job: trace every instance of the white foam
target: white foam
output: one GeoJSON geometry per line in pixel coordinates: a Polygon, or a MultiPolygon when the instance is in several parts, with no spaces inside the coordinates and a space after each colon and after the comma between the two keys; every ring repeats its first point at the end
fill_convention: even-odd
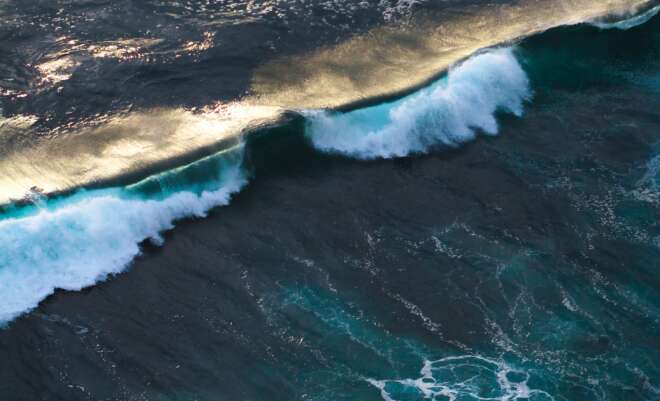
{"type": "Polygon", "coordinates": [[[343,154],[363,159],[402,157],[415,153],[424,153],[436,145],[456,146],[474,138],[479,131],[493,136],[499,132],[495,115],[497,111],[509,112],[517,116],[522,116],[524,102],[532,97],[528,78],[515,57],[511,48],[494,50],[479,54],[450,70],[447,78],[415,94],[393,103],[376,106],[341,114],[320,111],[307,113],[308,119],[307,135],[316,148],[323,151],[343,154]]]}
{"type": "Polygon", "coordinates": [[[646,171],[642,178],[637,182],[632,194],[638,200],[650,203],[660,204],[660,155],[656,155],[647,162],[646,171]]]}
{"type": "MultiPolygon", "coordinates": [[[[392,5],[386,6],[383,12],[383,16],[385,21],[395,21],[403,17],[411,15],[412,10],[414,6],[423,4],[426,1],[422,0],[396,0],[392,5]]],[[[388,3],[381,0],[380,5],[388,3]]]]}
{"type": "Polygon", "coordinates": [[[452,401],[461,399],[511,401],[520,399],[555,400],[550,394],[542,390],[529,388],[528,384],[529,376],[527,372],[513,368],[505,362],[500,360],[494,360],[478,355],[460,355],[432,361],[426,360],[420,372],[421,376],[416,379],[405,379],[387,380],[365,379],[371,384],[378,389],[383,400],[388,401],[397,401],[398,394],[406,399],[410,399],[411,391],[426,399],[438,400],[442,399],[452,401]]]}
{"type": "Polygon", "coordinates": [[[232,194],[240,190],[247,182],[237,164],[223,173],[223,177],[215,189],[198,194],[184,191],[175,193],[160,200],[145,200],[127,197],[120,189],[107,191],[92,191],[58,206],[40,210],[35,214],[18,218],[8,218],[0,221],[0,325],[35,307],[57,289],[78,290],[92,285],[112,274],[118,273],[125,269],[140,252],[139,243],[149,239],[157,243],[163,242],[159,233],[172,228],[176,220],[188,217],[203,216],[211,208],[227,204],[232,194]]]}
{"type": "Polygon", "coordinates": [[[602,29],[612,29],[627,30],[644,24],[649,21],[657,15],[660,11],[660,5],[658,5],[642,13],[623,20],[618,21],[614,22],[592,22],[592,25],[602,29]]]}

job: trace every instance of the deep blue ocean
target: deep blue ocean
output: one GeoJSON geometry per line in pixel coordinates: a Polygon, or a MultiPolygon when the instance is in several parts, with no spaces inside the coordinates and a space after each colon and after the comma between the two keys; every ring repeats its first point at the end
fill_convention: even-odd
{"type": "MultiPolygon", "coordinates": [[[[288,107],[275,119],[178,159],[146,165],[159,150],[141,144],[156,136],[169,149],[186,143],[167,142],[169,134],[193,144],[206,131],[227,128],[206,114],[210,103],[249,98],[256,85],[250,75],[269,60],[311,54],[363,34],[376,51],[394,31],[404,47],[416,27],[500,10],[504,22],[506,7],[550,7],[550,2],[437,1],[194,1],[0,0],[0,160],[0,189],[12,200],[0,207],[0,401],[56,400],[271,401],[307,400],[462,401],[660,401],[660,16],[660,5],[652,2],[626,13],[560,24],[472,52],[422,84],[404,91],[335,108],[288,107]],[[78,179],[96,167],[124,163],[120,147],[102,148],[107,137],[132,151],[130,159],[146,169],[119,177],[100,177],[78,186],[78,179]],[[36,185],[21,199],[12,198],[24,171],[38,171],[34,182],[74,183],[51,192],[36,185]],[[79,175],[64,178],[68,163],[86,151],[79,175]],[[180,134],[193,125],[196,135],[180,134]]],[[[335,66],[337,80],[366,76],[372,57],[357,75],[335,66]]],[[[475,23],[476,32],[491,29],[475,23]]]]}

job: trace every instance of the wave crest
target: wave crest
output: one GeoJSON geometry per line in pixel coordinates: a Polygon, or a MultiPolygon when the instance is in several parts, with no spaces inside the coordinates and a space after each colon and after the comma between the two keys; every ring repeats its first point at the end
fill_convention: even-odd
{"type": "Polygon", "coordinates": [[[148,239],[157,244],[162,243],[161,232],[173,228],[174,221],[189,217],[203,217],[210,208],[228,204],[232,195],[240,190],[247,182],[238,163],[229,165],[220,174],[214,188],[198,192],[181,190],[170,194],[158,200],[140,199],[123,189],[116,189],[83,193],[58,205],[42,205],[41,209],[30,215],[0,220],[0,292],[3,298],[0,304],[0,325],[32,309],[57,289],[72,290],[81,290],[125,269],[140,252],[140,243],[148,239]]]}
{"type": "Polygon", "coordinates": [[[475,138],[477,132],[493,135],[498,134],[498,126],[495,115],[499,111],[522,116],[524,102],[532,97],[528,78],[510,48],[493,50],[477,55],[450,70],[446,78],[418,93],[394,102],[341,114],[322,111],[306,113],[309,118],[307,134],[314,146],[321,151],[343,154],[362,159],[403,157],[415,153],[426,153],[433,147],[439,145],[455,146],[475,138]]]}

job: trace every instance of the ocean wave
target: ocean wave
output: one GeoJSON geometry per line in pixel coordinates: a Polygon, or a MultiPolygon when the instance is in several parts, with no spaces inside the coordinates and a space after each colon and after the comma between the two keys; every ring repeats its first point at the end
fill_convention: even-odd
{"type": "MultiPolygon", "coordinates": [[[[203,215],[211,208],[227,204],[231,196],[246,184],[241,161],[234,161],[224,167],[221,176],[202,177],[203,185],[196,185],[179,169],[153,176],[137,185],[149,193],[138,194],[130,187],[90,191],[52,201],[44,200],[41,209],[19,207],[0,216],[0,294],[4,295],[0,308],[0,323],[9,321],[32,308],[57,289],[79,290],[125,269],[140,251],[140,243],[146,240],[160,241],[160,233],[171,228],[176,220],[203,215]],[[155,195],[163,186],[169,187],[155,195]]],[[[403,157],[414,153],[425,153],[438,146],[454,147],[473,139],[480,133],[494,135],[498,133],[497,112],[521,116],[532,95],[529,79],[511,48],[498,48],[482,52],[451,68],[446,77],[414,94],[395,101],[344,113],[325,111],[307,111],[306,136],[316,149],[363,159],[403,157]]],[[[206,138],[205,146],[211,144],[225,132],[244,132],[243,126],[259,117],[259,121],[271,121],[284,114],[281,109],[255,107],[240,104],[235,110],[195,113],[184,111],[126,117],[97,132],[101,134],[115,133],[116,144],[109,146],[113,168],[122,167],[121,161],[145,163],[145,147],[136,140],[154,141],[153,149],[162,150],[162,142],[158,142],[165,123],[169,122],[176,135],[167,139],[167,145],[180,152],[206,138]]],[[[68,158],[69,165],[88,170],[95,165],[89,160],[71,159],[70,146],[59,145],[33,157],[20,157],[35,169],[33,174],[23,174],[31,186],[37,178],[52,180],[35,162],[43,154],[58,160],[68,158]]],[[[5,197],[19,179],[15,176],[0,183],[5,197]]],[[[99,149],[100,145],[79,135],[85,146],[74,149],[99,149]]],[[[16,171],[15,166],[5,157],[0,166],[7,166],[3,172],[16,171]]],[[[52,171],[61,172],[65,163],[53,163],[52,171]]]]}
{"type": "Polygon", "coordinates": [[[315,148],[326,152],[339,153],[363,159],[402,157],[410,154],[427,152],[436,145],[455,146],[475,138],[479,131],[492,136],[499,132],[495,114],[499,111],[522,116],[524,102],[531,98],[531,90],[527,76],[516,59],[511,48],[491,50],[474,56],[451,70],[445,79],[418,93],[395,102],[339,114],[324,111],[308,112],[308,135],[315,148]]]}
{"type": "Polygon", "coordinates": [[[162,199],[142,199],[126,188],[91,191],[52,204],[44,203],[40,207],[25,215],[0,220],[0,290],[3,300],[0,304],[0,325],[5,323],[32,309],[57,289],[72,290],[81,290],[125,269],[140,252],[140,243],[148,239],[157,244],[162,243],[161,232],[173,228],[174,222],[182,218],[203,217],[209,209],[228,204],[232,195],[240,190],[247,182],[240,166],[240,160],[227,161],[214,184],[205,184],[206,189],[201,191],[183,190],[163,194],[162,199]]]}
{"type": "Polygon", "coordinates": [[[481,2],[474,8],[459,10],[445,2],[447,8],[422,5],[408,24],[401,28],[377,27],[363,34],[357,34],[332,46],[318,48],[311,52],[282,56],[267,60],[256,68],[251,79],[250,94],[256,104],[276,106],[288,109],[322,109],[343,110],[376,101],[385,97],[397,96],[426,85],[452,66],[484,49],[505,45],[526,38],[538,35],[555,28],[603,20],[616,16],[630,16],[654,3],[655,0],[546,0],[541,7],[537,1],[493,2],[481,2]]]}
{"type": "Polygon", "coordinates": [[[49,139],[38,141],[26,147],[24,138],[39,137],[37,130],[38,120],[37,116],[12,117],[6,125],[0,116],[0,206],[24,198],[34,186],[47,195],[71,192],[84,187],[112,186],[134,182],[155,173],[190,163],[239,143],[243,134],[265,125],[276,124],[282,117],[282,109],[248,105],[242,102],[229,103],[217,103],[201,109],[189,109],[181,108],[143,111],[111,116],[97,116],[88,121],[81,121],[73,127],[48,131],[49,139]]]}
{"type": "MultiPolygon", "coordinates": [[[[232,96],[196,110],[186,107],[157,107],[161,100],[144,103],[128,101],[137,93],[125,89],[142,85],[122,85],[122,93],[130,97],[98,109],[89,102],[79,104],[74,95],[81,82],[106,81],[98,73],[106,70],[104,59],[132,61],[116,71],[141,71],[146,65],[157,66],[170,58],[152,58],[157,53],[179,54],[219,53],[220,40],[209,26],[202,27],[184,41],[146,36],[91,42],[72,33],[47,42],[49,48],[34,54],[33,69],[21,74],[39,80],[3,89],[7,98],[18,98],[38,120],[31,128],[12,129],[11,135],[21,139],[0,143],[0,188],[0,205],[20,200],[35,186],[47,194],[60,194],[82,188],[128,182],[210,154],[261,126],[281,123],[284,112],[305,109],[344,110],[410,92],[427,84],[456,63],[484,49],[536,35],[559,26],[574,25],[618,15],[630,15],[656,0],[595,0],[549,1],[541,8],[534,2],[516,2],[509,4],[483,4],[467,12],[455,13],[452,6],[443,11],[416,0],[386,0],[378,3],[379,13],[397,15],[410,22],[375,26],[328,47],[259,59],[245,78],[246,92],[237,99],[232,96]],[[71,113],[56,112],[66,103],[71,105],[71,113]],[[62,91],[40,90],[61,84],[62,91]]],[[[260,4],[234,2],[236,17],[252,20],[260,15],[280,16],[278,10],[301,19],[314,7],[313,3],[289,8],[284,0],[260,4]]],[[[323,5],[334,15],[353,15],[363,8],[372,9],[366,1],[358,4],[333,1],[323,5]]],[[[219,4],[205,11],[186,3],[174,7],[182,13],[197,11],[214,20],[222,19],[225,6],[219,4]]],[[[199,99],[214,99],[219,93],[192,91],[198,99],[180,104],[196,104],[199,99]]],[[[146,86],[164,84],[158,80],[141,82],[150,74],[137,73],[131,77],[146,86]]],[[[208,75],[223,75],[219,69],[218,63],[208,75]]],[[[306,18],[306,26],[314,19],[306,18]]]]}

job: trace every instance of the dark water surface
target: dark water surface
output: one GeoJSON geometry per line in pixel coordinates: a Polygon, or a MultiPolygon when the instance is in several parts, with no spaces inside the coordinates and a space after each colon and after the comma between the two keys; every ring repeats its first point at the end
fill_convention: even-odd
{"type": "Polygon", "coordinates": [[[67,121],[120,111],[128,107],[203,106],[213,101],[235,99],[249,89],[251,73],[256,66],[273,57],[304,52],[319,46],[331,44],[379,25],[392,24],[411,16],[414,2],[386,0],[376,2],[251,0],[189,1],[151,0],[139,1],[119,0],[34,1],[4,0],[0,6],[0,17],[3,23],[0,27],[1,82],[5,95],[2,106],[7,114],[21,113],[41,116],[40,124],[56,127],[67,121]]]}
{"type": "MultiPolygon", "coordinates": [[[[555,29],[522,41],[510,51],[530,85],[520,119],[496,103],[499,134],[457,146],[425,133],[443,131],[434,116],[452,117],[450,106],[420,115],[405,136],[419,138],[425,149],[401,152],[409,157],[365,161],[350,143],[324,151],[316,150],[314,116],[293,116],[286,124],[249,135],[242,156],[220,155],[186,169],[119,190],[121,199],[169,199],[183,188],[199,194],[212,189],[209,183],[228,179],[217,172],[237,161],[250,182],[226,207],[213,209],[205,218],[184,220],[163,235],[163,247],[144,240],[141,253],[126,272],[78,292],[57,291],[29,313],[21,315],[0,330],[0,400],[472,400],[660,400],[660,98],[660,19],[623,31],[582,25],[555,29]]],[[[112,223],[76,236],[76,219],[36,227],[33,237],[45,242],[59,236],[79,242],[75,248],[47,248],[47,256],[94,269],[108,259],[126,257],[108,250],[123,245],[112,229],[122,227],[123,211],[116,209],[98,218],[112,223]]],[[[163,101],[158,90],[203,103],[204,85],[198,85],[200,63],[171,66],[180,73],[149,71],[155,78],[147,92],[129,84],[137,72],[121,85],[103,83],[115,91],[136,91],[131,101],[163,101]]],[[[356,24],[386,23],[380,8],[350,13],[356,24]]],[[[34,257],[40,245],[37,240],[16,251],[0,247],[0,257],[34,257]]],[[[88,2],[118,21],[118,33],[128,29],[112,2],[88,2]]],[[[21,230],[0,228],[0,241],[26,241],[21,230]]],[[[16,258],[0,267],[17,276],[31,272],[16,258]]],[[[38,104],[15,101],[7,109],[40,113],[38,104]]],[[[484,86],[483,99],[506,88],[503,80],[484,86]]],[[[381,109],[374,109],[360,124],[382,124],[381,109]]],[[[21,6],[21,15],[47,8],[46,1],[21,6]]],[[[295,24],[309,21],[302,1],[300,14],[289,13],[295,24]]],[[[256,17],[254,36],[274,28],[256,17]]],[[[165,12],[144,19],[142,30],[159,23],[165,12]]],[[[35,211],[8,210],[9,216],[32,215],[35,211]]],[[[309,47],[328,39],[321,35],[309,40],[309,47]]],[[[176,7],[202,7],[201,3],[180,2],[176,7]]],[[[81,205],[81,222],[91,221],[81,205]]],[[[51,273],[35,266],[37,277],[51,273]]],[[[237,2],[237,7],[247,9],[252,2],[237,2]]],[[[343,35],[337,24],[331,38],[343,35]]],[[[341,115],[325,117],[343,124],[341,115]]],[[[129,3],[137,8],[156,3],[129,3]]],[[[239,92],[240,80],[229,79],[239,92]]],[[[442,104],[448,97],[430,98],[442,104]]],[[[75,76],[65,85],[77,86],[75,76]]]]}

